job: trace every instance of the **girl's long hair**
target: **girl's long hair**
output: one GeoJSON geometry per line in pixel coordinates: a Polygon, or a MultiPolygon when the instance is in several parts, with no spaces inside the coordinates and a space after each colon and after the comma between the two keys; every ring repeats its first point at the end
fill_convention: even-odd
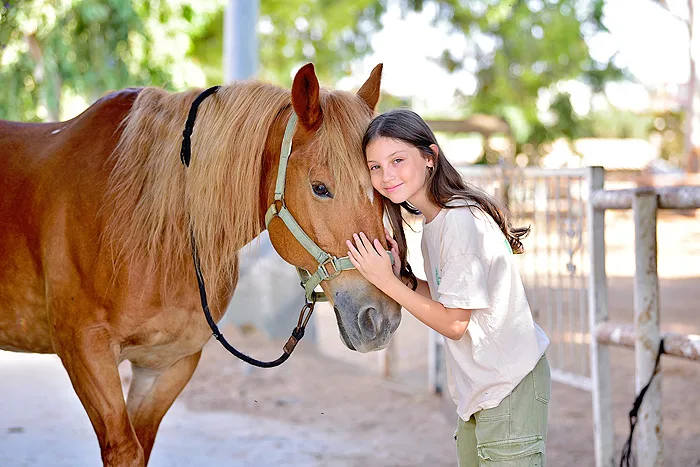
{"type": "MultiPolygon", "coordinates": [[[[444,209],[452,209],[460,206],[448,205],[451,201],[462,200],[469,202],[492,218],[500,228],[514,253],[519,254],[523,252],[522,239],[530,232],[530,227],[512,227],[507,208],[485,192],[465,182],[457,170],[451,165],[438,145],[435,135],[423,119],[416,113],[408,109],[400,108],[384,113],[373,119],[365,133],[362,144],[363,152],[366,156],[367,146],[381,136],[401,141],[416,147],[424,158],[433,160],[434,168],[428,175],[427,195],[429,200],[444,209]],[[437,158],[430,146],[434,144],[438,147],[437,158]]],[[[403,224],[408,224],[402,215],[401,208],[415,215],[422,213],[407,202],[397,204],[385,200],[384,207],[399,248],[402,267],[401,276],[409,282],[414,290],[417,285],[417,280],[406,260],[407,245],[403,224]]]]}

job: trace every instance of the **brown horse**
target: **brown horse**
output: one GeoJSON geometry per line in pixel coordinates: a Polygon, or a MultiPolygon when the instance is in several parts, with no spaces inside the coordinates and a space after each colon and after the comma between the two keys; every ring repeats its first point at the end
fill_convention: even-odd
{"type": "MultiPolygon", "coordinates": [[[[374,111],[379,95],[381,64],[356,94],[320,89],[312,64],[307,64],[296,74],[291,91],[258,82],[241,82],[225,86],[201,103],[192,140],[192,161],[187,169],[180,163],[179,152],[186,115],[199,90],[173,94],[153,88],[115,92],[97,101],[79,116],[68,122],[33,124],[0,121],[0,350],[58,354],[96,431],[104,465],[143,466],[147,463],[161,419],[193,374],[211,332],[201,311],[190,249],[190,227],[194,233],[214,319],[220,320],[237,282],[238,251],[265,229],[264,211],[272,203],[283,133],[293,108],[298,117],[287,174],[286,204],[305,232],[326,252],[345,257],[345,240],[360,230],[372,237],[383,238],[382,204],[372,189],[361,151],[361,137],[374,111]],[[134,376],[125,403],[117,366],[122,360],[130,360],[134,376]]],[[[384,348],[400,321],[400,307],[363,279],[357,271],[346,271],[321,285],[334,306],[341,335],[347,347],[366,352],[384,348]]],[[[268,228],[273,246],[288,263],[314,271],[318,265],[278,218],[268,228]]]]}

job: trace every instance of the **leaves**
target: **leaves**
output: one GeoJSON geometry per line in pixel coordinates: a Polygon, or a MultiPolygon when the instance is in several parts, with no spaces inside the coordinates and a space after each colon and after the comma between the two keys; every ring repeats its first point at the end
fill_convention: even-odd
{"type": "Polygon", "coordinates": [[[417,9],[433,2],[436,11],[434,22],[449,22],[455,30],[464,34],[470,47],[459,55],[447,50],[442,52],[439,62],[449,72],[465,69],[474,73],[478,81],[477,93],[463,102],[472,112],[494,114],[505,118],[515,130],[514,135],[518,143],[539,143],[549,138],[579,134],[586,130],[584,123],[576,114],[567,94],[559,94],[555,86],[562,81],[577,79],[590,84],[595,92],[602,92],[606,82],[624,78],[625,74],[610,61],[601,64],[591,58],[584,36],[608,31],[602,23],[604,0],[509,0],[500,2],[485,0],[459,0],[426,1],[404,0],[404,6],[417,9]],[[549,111],[554,115],[553,123],[543,124],[538,106],[543,90],[554,95],[549,111]]]}
{"type": "MultiPolygon", "coordinates": [[[[88,103],[110,90],[131,86],[155,85],[177,90],[223,82],[223,19],[225,0],[5,0],[0,9],[0,79],[7,91],[0,95],[0,118],[23,120],[57,119],[60,115],[63,95],[83,96],[88,103]]],[[[518,143],[536,147],[544,140],[563,136],[575,137],[591,130],[591,125],[575,114],[569,95],[560,91],[559,84],[568,80],[580,80],[590,85],[594,92],[602,93],[607,82],[627,77],[611,60],[599,63],[591,57],[584,37],[607,32],[603,20],[604,0],[396,0],[404,11],[425,11],[435,25],[446,23],[453,31],[465,35],[465,50],[436,50],[436,61],[449,72],[466,70],[474,74],[479,84],[474,95],[460,96],[461,114],[484,113],[503,117],[509,122],[518,143]],[[543,96],[549,96],[549,107],[542,108],[543,96]]],[[[349,66],[371,52],[370,37],[380,29],[382,16],[387,10],[388,0],[260,0],[258,34],[259,56],[259,78],[289,87],[294,72],[306,62],[313,61],[322,84],[332,84],[349,73],[349,66]]],[[[379,104],[386,109],[391,102],[385,99],[379,104]]]]}
{"type": "MultiPolygon", "coordinates": [[[[333,84],[340,78],[349,74],[352,62],[371,52],[370,37],[381,26],[380,19],[385,10],[386,0],[379,2],[371,0],[267,0],[260,3],[258,27],[259,63],[258,78],[285,86],[290,86],[294,72],[305,63],[312,61],[317,64],[316,71],[322,83],[333,84]]],[[[223,52],[221,39],[223,35],[223,10],[210,17],[207,25],[195,35],[190,57],[207,67],[207,74],[211,81],[223,82],[223,52]]]]}
{"type": "Polygon", "coordinates": [[[82,96],[90,103],[109,91],[131,86],[155,85],[171,89],[180,89],[194,85],[202,85],[204,80],[196,70],[188,69],[186,55],[190,47],[189,31],[201,27],[201,18],[222,7],[221,1],[200,0],[194,10],[188,2],[157,0],[136,1],[114,0],[7,0],[1,9],[0,36],[2,40],[0,79],[10,91],[0,94],[0,118],[31,121],[60,119],[62,97],[67,94],[82,96]]]}

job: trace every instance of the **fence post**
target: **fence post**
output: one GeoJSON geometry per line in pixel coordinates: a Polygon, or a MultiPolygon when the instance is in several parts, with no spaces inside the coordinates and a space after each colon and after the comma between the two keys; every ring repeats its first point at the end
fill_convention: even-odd
{"type": "Polygon", "coordinates": [[[446,374],[444,351],[444,342],[442,336],[434,330],[429,329],[428,340],[428,385],[430,393],[441,394],[444,392],[444,381],[446,374]]]}
{"type": "MultiPolygon", "coordinates": [[[[637,395],[647,383],[653,372],[660,343],[657,256],[657,219],[658,197],[654,189],[641,189],[636,192],[632,203],[635,232],[635,262],[634,300],[636,388],[637,395]]],[[[639,467],[663,466],[663,449],[661,424],[661,374],[654,378],[647,391],[638,413],[638,429],[636,445],[638,463],[639,467]]]]}
{"type": "MultiPolygon", "coordinates": [[[[590,261],[588,291],[590,334],[592,394],[595,445],[595,467],[611,467],[615,466],[613,450],[614,442],[613,435],[611,379],[609,351],[607,346],[598,344],[595,331],[598,324],[608,320],[607,282],[605,267],[605,209],[596,210],[590,201],[588,207],[588,226],[589,240],[588,244],[590,261]]],[[[590,193],[596,190],[603,189],[605,173],[603,167],[591,167],[588,178],[590,193]]]]}

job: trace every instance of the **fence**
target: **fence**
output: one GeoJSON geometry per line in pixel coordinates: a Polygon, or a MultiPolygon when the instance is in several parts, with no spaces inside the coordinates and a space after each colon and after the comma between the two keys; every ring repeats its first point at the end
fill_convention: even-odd
{"type": "MultiPolygon", "coordinates": [[[[554,380],[587,390],[591,389],[588,333],[589,329],[587,287],[588,268],[587,229],[588,202],[591,172],[590,168],[549,170],[536,168],[512,169],[489,166],[457,166],[464,179],[500,200],[509,207],[515,225],[531,225],[531,232],[525,242],[526,253],[518,256],[519,266],[534,317],[550,338],[551,343],[548,355],[554,380]]],[[[431,332],[429,342],[429,387],[439,392],[443,386],[442,340],[431,332]]]]}
{"type": "MultiPolygon", "coordinates": [[[[700,361],[700,336],[672,334],[660,335],[659,318],[656,223],[658,209],[700,209],[700,187],[679,187],[659,189],[615,190],[603,190],[604,169],[597,167],[591,173],[591,196],[589,205],[590,257],[589,297],[591,340],[591,354],[596,466],[612,467],[615,463],[613,448],[613,430],[610,363],[608,345],[616,345],[635,348],[635,383],[637,393],[651,379],[659,349],[660,339],[664,339],[664,353],[687,359],[700,361]],[[608,322],[606,273],[605,268],[605,233],[604,214],[606,209],[631,209],[633,213],[635,233],[634,326],[616,325],[608,322]]],[[[648,388],[638,414],[637,456],[640,467],[663,465],[663,453],[660,392],[661,376],[658,370],[648,388]]]]}

